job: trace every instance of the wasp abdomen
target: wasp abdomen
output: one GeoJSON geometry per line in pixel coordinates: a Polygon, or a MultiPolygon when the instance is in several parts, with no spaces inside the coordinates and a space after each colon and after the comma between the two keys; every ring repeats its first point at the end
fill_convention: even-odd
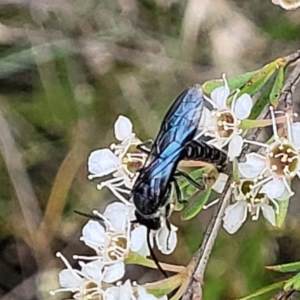
{"type": "Polygon", "coordinates": [[[189,160],[197,160],[207,162],[215,165],[218,170],[221,171],[227,166],[228,161],[228,157],[226,153],[218,148],[203,141],[192,140],[192,141],[188,143],[185,147],[185,155],[184,159],[189,160]]]}

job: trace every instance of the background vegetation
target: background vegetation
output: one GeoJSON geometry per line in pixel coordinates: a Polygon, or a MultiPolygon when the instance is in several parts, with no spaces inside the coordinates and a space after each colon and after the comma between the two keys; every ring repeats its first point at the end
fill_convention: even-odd
{"type": "MultiPolygon", "coordinates": [[[[74,209],[88,212],[95,208],[100,210],[113,199],[110,193],[96,191],[96,184],[87,180],[86,158],[91,150],[107,146],[114,141],[113,125],[119,113],[132,118],[135,132],[143,139],[154,137],[164,113],[176,95],[189,85],[220,77],[224,71],[229,76],[257,69],[269,61],[297,50],[300,44],[300,11],[287,12],[265,0],[230,1],[226,0],[114,0],[51,0],[0,0],[0,230],[0,299],[51,299],[48,291],[57,287],[57,273],[63,266],[55,256],[55,251],[60,251],[72,262],[72,254],[82,254],[88,251],[78,239],[86,219],[73,213],[74,209]]],[[[205,279],[204,299],[234,299],[275,281],[283,276],[264,269],[265,265],[284,263],[300,259],[299,201],[296,196],[292,201],[285,228],[280,230],[271,230],[263,221],[249,222],[233,237],[222,231],[215,246],[205,279]]],[[[181,224],[175,215],[174,222],[180,226],[180,244],[177,251],[170,257],[160,257],[163,261],[187,263],[201,241],[204,229],[212,213],[211,209],[201,213],[197,218],[181,224]]],[[[139,269],[128,269],[132,277],[144,283],[155,273],[139,269]]],[[[299,101],[299,92],[294,100],[299,101]]]]}

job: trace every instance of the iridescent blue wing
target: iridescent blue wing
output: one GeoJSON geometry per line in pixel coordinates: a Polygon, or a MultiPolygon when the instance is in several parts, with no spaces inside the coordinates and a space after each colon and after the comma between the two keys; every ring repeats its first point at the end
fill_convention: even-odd
{"type": "Polygon", "coordinates": [[[184,148],[187,143],[192,140],[197,130],[198,125],[200,121],[204,104],[203,99],[203,93],[200,85],[195,85],[185,91],[176,98],[163,120],[158,136],[155,140],[150,152],[148,161],[146,163],[146,167],[141,171],[133,189],[139,196],[141,200],[134,203],[138,206],[138,202],[142,205],[148,207],[148,211],[155,211],[159,207],[163,206],[166,200],[164,196],[170,185],[170,181],[180,160],[185,152],[184,148]]]}
{"type": "MultiPolygon", "coordinates": [[[[156,139],[150,151],[150,157],[166,157],[171,154],[170,150],[166,151],[170,144],[171,143],[175,143],[178,149],[182,148],[188,142],[193,139],[200,121],[204,105],[203,94],[202,89],[200,85],[194,85],[179,95],[175,100],[162,121],[162,124],[156,139]]],[[[172,151],[176,154],[177,150],[172,147],[172,151]]]]}

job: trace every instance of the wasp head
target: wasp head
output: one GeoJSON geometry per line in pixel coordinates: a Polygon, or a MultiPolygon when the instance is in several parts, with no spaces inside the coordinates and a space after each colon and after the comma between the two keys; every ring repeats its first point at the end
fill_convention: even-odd
{"type": "Polygon", "coordinates": [[[161,226],[161,222],[160,217],[152,216],[147,216],[147,217],[142,214],[138,211],[136,209],[135,214],[136,218],[136,222],[147,227],[148,229],[153,230],[158,230],[161,226]]]}

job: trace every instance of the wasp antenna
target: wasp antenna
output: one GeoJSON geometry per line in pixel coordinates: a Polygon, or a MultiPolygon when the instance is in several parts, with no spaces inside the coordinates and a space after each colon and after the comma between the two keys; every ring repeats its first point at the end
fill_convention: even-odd
{"type": "Polygon", "coordinates": [[[171,225],[169,221],[167,219],[166,222],[166,226],[168,230],[167,243],[167,249],[170,250],[169,243],[171,235],[171,225]]]}
{"type": "Polygon", "coordinates": [[[99,216],[97,216],[90,214],[82,212],[75,210],[74,209],[74,213],[75,213],[82,216],[89,218],[94,220],[103,221],[99,216]]]}
{"type": "Polygon", "coordinates": [[[157,259],[153,250],[151,246],[150,239],[150,231],[151,231],[148,227],[147,232],[147,244],[150,251],[150,254],[154,262],[158,269],[163,275],[164,277],[168,278],[168,276],[166,272],[164,271],[160,265],[159,261],[157,259]]]}

